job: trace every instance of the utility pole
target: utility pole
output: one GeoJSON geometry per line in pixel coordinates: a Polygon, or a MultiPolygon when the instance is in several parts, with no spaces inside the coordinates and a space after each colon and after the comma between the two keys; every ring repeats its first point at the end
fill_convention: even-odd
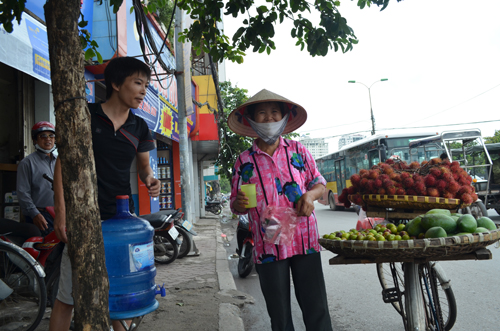
{"type": "Polygon", "coordinates": [[[189,141],[187,129],[187,116],[193,113],[193,109],[191,91],[190,59],[191,47],[191,42],[182,43],[178,41],[179,34],[183,29],[183,12],[176,6],[175,19],[175,42],[176,72],[177,83],[178,105],[179,144],[180,154],[180,166],[182,194],[182,208],[188,220],[194,223],[191,199],[191,192],[193,185],[193,181],[191,177],[191,166],[192,168],[191,156],[189,152],[189,141]]]}

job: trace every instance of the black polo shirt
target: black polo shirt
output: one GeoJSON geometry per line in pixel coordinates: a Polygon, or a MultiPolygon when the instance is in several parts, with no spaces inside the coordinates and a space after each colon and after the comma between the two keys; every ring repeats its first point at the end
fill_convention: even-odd
{"type": "Polygon", "coordinates": [[[122,127],[115,132],[112,122],[103,111],[100,104],[88,104],[91,115],[91,122],[93,149],[94,153],[98,187],[98,202],[102,221],[113,217],[116,213],[116,195],[129,195],[130,212],[134,212],[134,204],[131,196],[130,175],[131,165],[137,153],[143,152],[147,152],[155,148],[154,142],[146,122],[129,111],[129,117],[122,127]]]}

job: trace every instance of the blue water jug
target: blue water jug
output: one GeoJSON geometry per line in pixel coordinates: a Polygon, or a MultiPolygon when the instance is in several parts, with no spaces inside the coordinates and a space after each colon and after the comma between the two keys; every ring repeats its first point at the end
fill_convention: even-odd
{"type": "Polygon", "coordinates": [[[109,308],[111,319],[126,319],[144,315],[156,309],[158,305],[155,295],[156,286],[155,282],[156,268],[154,262],[154,246],[153,241],[154,229],[148,222],[132,215],[129,211],[129,196],[117,196],[117,212],[114,217],[102,222],[102,229],[105,251],[106,266],[110,283],[109,298],[109,308]]]}

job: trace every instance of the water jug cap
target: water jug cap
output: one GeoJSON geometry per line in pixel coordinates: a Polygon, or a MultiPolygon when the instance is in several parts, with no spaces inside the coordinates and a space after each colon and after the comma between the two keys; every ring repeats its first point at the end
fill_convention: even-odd
{"type": "Polygon", "coordinates": [[[117,198],[115,199],[120,200],[129,199],[129,196],[127,195],[119,195],[115,197],[117,198]]]}

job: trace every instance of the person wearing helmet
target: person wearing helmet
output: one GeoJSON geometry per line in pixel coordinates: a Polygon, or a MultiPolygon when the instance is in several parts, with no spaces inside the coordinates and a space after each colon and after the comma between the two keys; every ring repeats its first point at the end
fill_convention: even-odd
{"type": "Polygon", "coordinates": [[[56,148],[55,143],[55,128],[53,124],[45,121],[37,122],[32,128],[31,134],[36,151],[23,159],[19,164],[17,172],[17,193],[21,210],[26,222],[35,224],[41,231],[42,235],[46,235],[53,230],[53,220],[49,213],[45,210],[46,206],[54,206],[54,196],[51,183],[43,178],[44,173],[53,178],[56,157],[53,152],[56,148]]]}

